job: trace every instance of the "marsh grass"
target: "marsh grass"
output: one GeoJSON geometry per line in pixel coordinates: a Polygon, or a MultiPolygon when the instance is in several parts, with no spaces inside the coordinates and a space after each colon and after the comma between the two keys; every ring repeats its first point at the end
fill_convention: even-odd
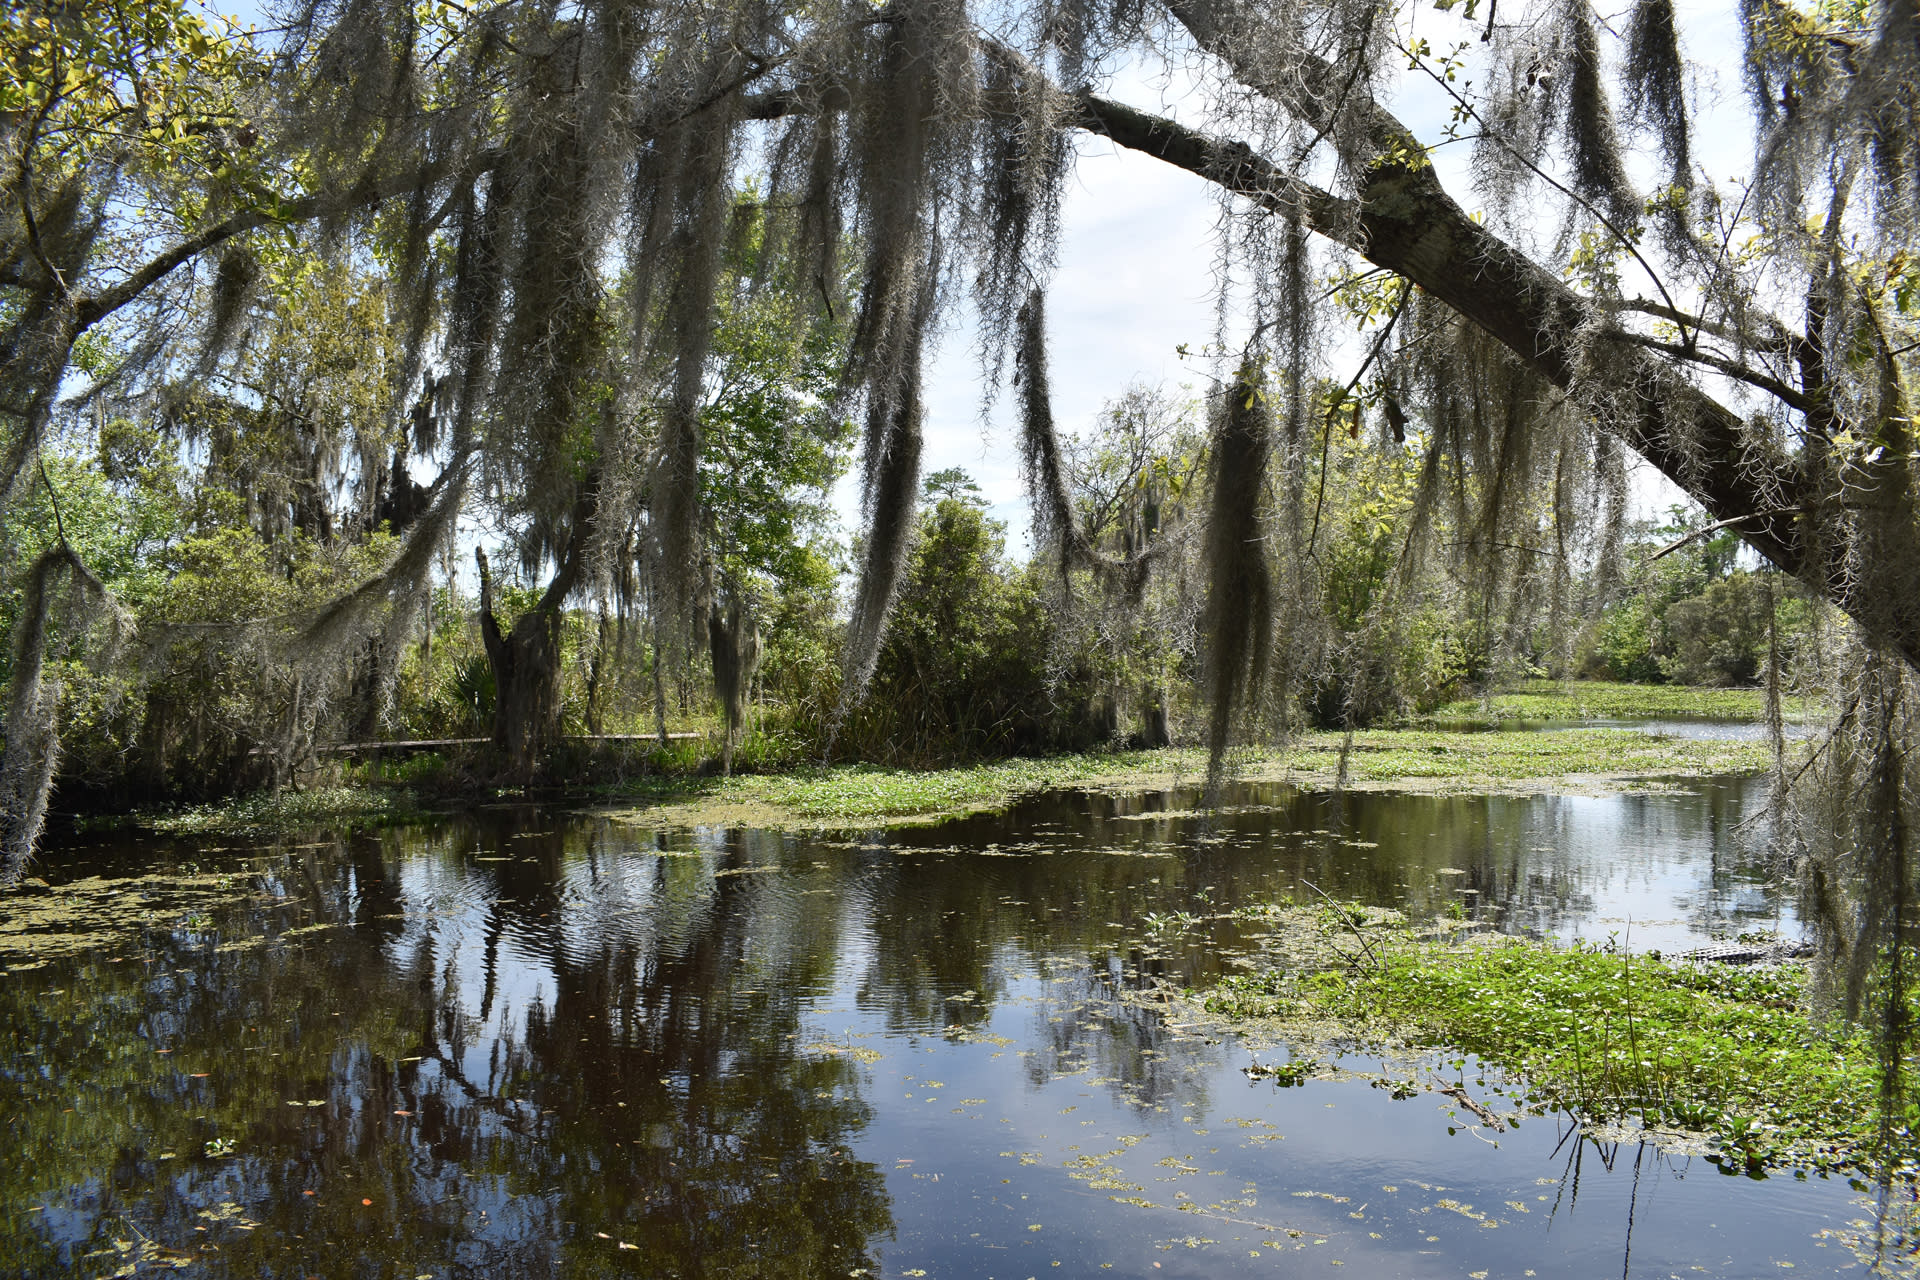
{"type": "Polygon", "coordinates": [[[235,834],[277,835],[317,827],[348,825],[359,827],[383,826],[420,820],[426,816],[413,792],[403,787],[336,786],[297,791],[287,790],[257,793],[222,803],[188,806],[136,815],[135,824],[172,835],[235,834]]]}
{"type": "MultiPolygon", "coordinates": [[[[1819,1024],[1810,1016],[1804,968],[1741,969],[1631,954],[1608,945],[1567,948],[1482,935],[1422,936],[1403,923],[1372,921],[1369,954],[1343,967],[1279,967],[1228,977],[1203,997],[1206,1010],[1232,1020],[1255,1018],[1342,1028],[1350,1037],[1468,1054],[1528,1081],[1535,1110],[1565,1108],[1591,1120],[1633,1119],[1708,1136],[1724,1168],[1757,1171],[1776,1163],[1851,1168],[1909,1151],[1917,1118],[1911,1098],[1884,1129],[1878,1109],[1883,1076],[1869,1031],[1819,1024]]],[[[1325,923],[1330,936],[1345,924],[1325,923]]]]}
{"type": "MultiPolygon", "coordinates": [[[[1348,780],[1357,784],[1391,784],[1420,779],[1459,784],[1503,784],[1549,782],[1575,776],[1622,779],[1690,776],[1761,771],[1769,761],[1765,743],[1754,741],[1676,739],[1624,729],[1582,729],[1462,733],[1428,728],[1356,732],[1346,762],[1348,780]]],[[[1288,756],[1268,755],[1256,775],[1270,774],[1274,765],[1283,763],[1309,783],[1337,775],[1343,740],[1333,733],[1302,736],[1288,756]]]]}
{"type": "MultiPolygon", "coordinates": [[[[801,828],[918,823],[1004,808],[1026,794],[1076,787],[1137,791],[1197,786],[1206,778],[1206,753],[1195,749],[1087,753],[997,760],[936,770],[786,764],[764,773],[740,772],[762,762],[750,737],[735,754],[735,775],[723,778],[711,769],[712,743],[697,740],[625,749],[629,766],[611,771],[589,762],[564,763],[551,772],[556,784],[538,793],[482,789],[455,762],[433,754],[349,771],[350,785],[245,796],[234,801],[134,815],[135,824],[178,835],[230,831],[278,834],[322,825],[383,825],[420,818],[429,807],[476,797],[581,802],[612,808],[625,820],[666,826],[731,825],[801,828]]],[[[1346,785],[1359,789],[1457,792],[1575,787],[1584,791],[1631,788],[1672,779],[1760,771],[1768,761],[1764,742],[1679,740],[1616,729],[1462,733],[1438,730],[1358,731],[1346,755],[1346,785]]],[[[1291,749],[1248,750],[1239,761],[1239,777],[1251,782],[1288,783],[1304,789],[1331,788],[1339,774],[1342,738],[1334,733],[1297,737],[1291,749]]]]}
{"type": "MultiPolygon", "coordinates": [[[[999,810],[1025,794],[1070,787],[1139,790],[1198,785],[1206,778],[1206,754],[1198,750],[1168,749],[1155,751],[1096,753],[1004,760],[934,771],[852,766],[720,779],[653,777],[604,798],[642,803],[628,814],[633,820],[685,825],[727,821],[729,810],[766,825],[829,826],[838,823],[929,821],[963,813],[999,810]]],[[[1638,785],[1650,780],[1758,771],[1767,761],[1764,743],[1666,739],[1622,729],[1460,734],[1439,731],[1393,730],[1356,733],[1346,761],[1349,787],[1459,791],[1495,788],[1564,786],[1576,778],[1586,790],[1638,785]]],[[[1246,752],[1239,776],[1253,782],[1289,782],[1306,789],[1331,786],[1340,768],[1341,736],[1315,733],[1299,738],[1291,751],[1246,752]]]]}
{"type": "MultiPolygon", "coordinates": [[[[1487,721],[1584,719],[1695,718],[1758,722],[1765,721],[1765,689],[1725,688],[1535,679],[1486,698],[1465,698],[1444,704],[1431,712],[1431,719],[1487,721]]],[[[1787,705],[1788,718],[1816,716],[1824,711],[1823,706],[1810,700],[1801,705],[1787,705]]]]}

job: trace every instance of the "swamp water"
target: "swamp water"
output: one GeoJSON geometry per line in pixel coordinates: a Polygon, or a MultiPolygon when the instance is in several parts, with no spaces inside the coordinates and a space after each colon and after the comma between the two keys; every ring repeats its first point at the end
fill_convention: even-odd
{"type": "MultiPolygon", "coordinates": [[[[43,857],[44,901],[81,895],[114,918],[66,955],[0,951],[0,975],[1,1274],[425,1277],[564,1276],[1745,1276],[1853,1272],[1875,1245],[1871,1202],[1841,1178],[1727,1177],[1705,1160],[1582,1134],[1552,1115],[1496,1131],[1438,1091],[1395,1099],[1378,1058],[1350,1054],[1341,1076],[1290,1087],[1245,1073],[1252,1055],[1235,1037],[1169,1016],[1158,992],[1215,981],[1258,946],[1260,923],[1235,909],[1329,893],[1524,933],[1674,949],[1747,928],[1798,928],[1734,828],[1761,803],[1761,783],[1735,779],[1607,798],[1319,794],[1246,786],[1209,825],[1189,792],[1042,795],[997,815],[863,837],[640,829],[603,818],[506,807],[342,840],[74,842],[43,857]]],[[[1435,1058],[1412,1074],[1511,1111],[1498,1080],[1435,1058]]]]}

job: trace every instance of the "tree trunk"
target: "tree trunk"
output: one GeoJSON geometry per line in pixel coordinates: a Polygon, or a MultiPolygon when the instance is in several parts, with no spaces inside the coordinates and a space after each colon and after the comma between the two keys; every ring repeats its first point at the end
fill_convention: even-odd
{"type": "Polygon", "coordinates": [[[588,479],[574,505],[569,536],[555,574],[535,605],[503,631],[494,612],[490,569],[483,550],[475,548],[481,584],[479,622],[495,684],[492,740],[505,754],[511,772],[524,783],[531,780],[540,757],[560,736],[561,637],[567,600],[578,580],[596,506],[594,481],[588,479]]]}
{"type": "Polygon", "coordinates": [[[495,744],[502,750],[514,775],[523,781],[530,780],[538,757],[559,734],[558,703],[561,609],[545,607],[547,594],[504,633],[494,614],[491,577],[484,551],[476,548],[481,584],[479,622],[495,684],[492,734],[495,744]]]}
{"type": "Polygon", "coordinates": [[[722,773],[730,776],[733,753],[744,724],[746,701],[762,653],[759,631],[750,614],[736,600],[723,612],[717,603],[710,609],[708,623],[710,654],[716,694],[721,704],[723,716],[722,773]]]}
{"type": "Polygon", "coordinates": [[[662,665],[666,653],[661,642],[661,626],[657,608],[651,622],[652,647],[651,668],[658,742],[660,747],[666,748],[669,744],[665,687],[662,665]]]}
{"type": "Polygon", "coordinates": [[[1157,682],[1148,682],[1142,688],[1144,730],[1143,737],[1144,746],[1150,749],[1167,747],[1172,745],[1166,695],[1163,685],[1157,682]]]}
{"type": "Polygon", "coordinates": [[[616,645],[611,617],[604,610],[599,617],[593,654],[588,666],[585,705],[585,714],[589,732],[597,735],[604,732],[604,718],[602,704],[607,668],[610,658],[617,659],[618,655],[608,652],[616,645]]]}

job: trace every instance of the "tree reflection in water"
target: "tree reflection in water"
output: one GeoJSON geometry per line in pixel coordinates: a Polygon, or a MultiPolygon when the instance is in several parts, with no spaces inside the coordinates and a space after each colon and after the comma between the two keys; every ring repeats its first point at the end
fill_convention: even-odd
{"type": "Polygon", "coordinates": [[[209,1275],[422,1275],[453,1267],[484,1275],[836,1275],[870,1264],[867,1242],[892,1226],[881,1173],[849,1152],[868,1114],[857,1062],[804,1050],[799,1013],[834,962],[835,915],[769,922],[751,876],[715,876],[700,859],[606,859],[589,830],[506,831],[482,845],[470,827],[426,835],[392,836],[274,858],[262,893],[221,913],[216,931],[153,927],[138,946],[16,973],[0,985],[6,1113],[19,1143],[4,1170],[0,1273],[26,1275],[190,1262],[209,1275]],[[617,874],[619,894],[597,893],[589,928],[579,918],[581,880],[617,874]],[[494,847],[513,851],[508,862],[476,863],[494,847]]]}

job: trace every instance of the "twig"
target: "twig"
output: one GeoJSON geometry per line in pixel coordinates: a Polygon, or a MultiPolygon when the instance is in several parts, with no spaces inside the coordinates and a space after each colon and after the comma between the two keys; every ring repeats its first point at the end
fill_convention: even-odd
{"type": "Polygon", "coordinates": [[[1463,1088],[1457,1085],[1442,1084],[1435,1087],[1436,1091],[1452,1098],[1473,1113],[1484,1123],[1492,1127],[1504,1130],[1506,1126],[1503,1120],[1495,1113],[1469,1096],[1463,1088]]]}
{"type": "Polygon", "coordinates": [[[1778,515],[1802,513],[1805,508],[1796,506],[1771,508],[1717,521],[1689,533],[1660,549],[1649,558],[1649,563],[1656,561],[1682,548],[1688,544],[1725,528],[1749,521],[1778,515]]]}
{"type": "Polygon", "coordinates": [[[61,547],[71,551],[71,545],[64,530],[64,526],[58,494],[45,467],[44,450],[36,452],[36,460],[42,481],[47,490],[55,519],[57,536],[61,547]]]}
{"type": "Polygon", "coordinates": [[[1299,882],[1317,894],[1335,909],[1345,927],[1353,934],[1376,969],[1380,968],[1380,962],[1370,945],[1338,903],[1312,882],[1300,877],[1299,882]]]}

